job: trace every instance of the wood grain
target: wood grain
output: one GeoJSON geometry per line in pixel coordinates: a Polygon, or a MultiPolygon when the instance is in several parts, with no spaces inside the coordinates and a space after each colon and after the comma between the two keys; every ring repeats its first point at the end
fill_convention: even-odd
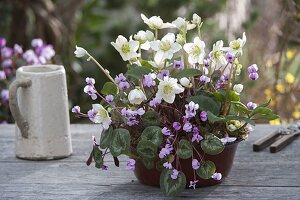
{"type": "MultiPolygon", "coordinates": [[[[105,163],[110,167],[108,171],[98,170],[92,166],[88,167],[84,164],[91,150],[91,136],[95,135],[99,137],[98,127],[94,125],[71,125],[73,148],[74,154],[70,157],[62,160],[42,161],[32,161],[22,160],[15,158],[14,149],[14,125],[0,125],[0,199],[78,199],[82,200],[87,199],[103,199],[107,200],[120,199],[141,199],[146,200],[155,199],[166,199],[158,188],[151,187],[140,185],[132,172],[125,170],[126,160],[124,156],[120,158],[120,168],[114,167],[113,159],[109,156],[105,163]]],[[[194,190],[186,190],[178,199],[212,199],[216,200],[229,199],[300,199],[300,175],[299,171],[300,161],[300,143],[298,139],[281,151],[273,155],[266,149],[260,152],[252,152],[252,146],[253,142],[262,137],[275,131],[278,127],[267,125],[258,125],[253,133],[251,133],[248,139],[239,145],[238,150],[230,176],[220,185],[194,190]]]]}

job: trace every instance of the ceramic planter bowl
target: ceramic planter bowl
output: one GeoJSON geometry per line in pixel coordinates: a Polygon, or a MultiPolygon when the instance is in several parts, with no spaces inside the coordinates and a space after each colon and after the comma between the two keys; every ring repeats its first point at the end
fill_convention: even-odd
{"type": "MultiPolygon", "coordinates": [[[[224,150],[220,154],[216,155],[210,155],[204,154],[200,148],[199,150],[200,154],[204,156],[204,160],[209,160],[214,162],[216,166],[216,172],[221,173],[223,178],[219,181],[211,179],[206,180],[201,178],[196,175],[197,180],[200,180],[195,187],[202,187],[214,185],[222,182],[223,179],[229,175],[233,162],[236,150],[239,143],[240,142],[237,142],[226,145],[224,150]]],[[[159,187],[160,177],[160,171],[155,168],[151,169],[147,169],[144,165],[141,160],[137,160],[136,163],[134,172],[139,182],[145,185],[154,186],[159,187]]],[[[194,172],[191,165],[192,161],[192,157],[188,159],[180,159],[180,164],[183,172],[186,176],[187,183],[186,188],[188,188],[190,180],[194,180],[194,172]]],[[[193,158],[199,159],[198,155],[194,152],[193,158]]]]}

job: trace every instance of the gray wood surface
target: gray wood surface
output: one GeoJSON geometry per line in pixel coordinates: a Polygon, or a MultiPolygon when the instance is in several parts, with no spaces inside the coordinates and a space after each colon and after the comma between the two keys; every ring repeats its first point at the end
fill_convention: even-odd
{"type": "MultiPolygon", "coordinates": [[[[14,149],[14,125],[0,125],[0,199],[26,199],[30,200],[41,199],[76,199],[80,200],[91,199],[99,200],[138,199],[148,200],[149,199],[166,199],[161,191],[157,188],[142,185],[138,183],[133,173],[125,169],[126,162],[126,158],[122,156],[119,168],[114,167],[113,161],[110,157],[106,161],[110,169],[107,171],[98,170],[92,166],[88,167],[84,164],[91,150],[91,135],[99,135],[96,125],[71,125],[73,149],[73,155],[66,159],[47,161],[28,161],[15,158],[14,149]]],[[[299,171],[300,165],[300,141],[298,139],[279,153],[270,154],[267,148],[261,152],[252,152],[252,145],[255,140],[277,129],[277,126],[263,125],[257,125],[254,132],[251,133],[248,139],[239,145],[232,170],[229,176],[224,182],[219,185],[193,190],[187,190],[180,196],[175,199],[212,199],[216,200],[227,199],[291,199],[300,200],[300,175],[299,171]]]]}

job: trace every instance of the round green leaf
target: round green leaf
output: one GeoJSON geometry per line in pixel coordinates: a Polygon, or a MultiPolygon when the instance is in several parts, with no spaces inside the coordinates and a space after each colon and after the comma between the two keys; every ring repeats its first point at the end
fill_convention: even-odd
{"type": "Polygon", "coordinates": [[[154,111],[150,110],[151,111],[147,111],[143,116],[142,119],[145,126],[156,126],[160,125],[161,119],[158,113],[154,111]]]}
{"type": "Polygon", "coordinates": [[[138,80],[140,80],[143,76],[144,75],[149,74],[151,71],[152,70],[147,67],[143,66],[135,66],[133,67],[126,72],[126,75],[134,78],[138,80]]]}
{"type": "Polygon", "coordinates": [[[149,141],[156,145],[157,147],[161,145],[163,138],[162,129],[160,127],[156,126],[149,126],[147,127],[146,127],[142,133],[141,138],[143,140],[149,141]]]}
{"type": "Polygon", "coordinates": [[[163,170],[160,176],[160,187],[162,191],[167,195],[165,196],[175,196],[179,195],[182,191],[184,191],[186,184],[186,177],[184,173],[183,172],[179,172],[177,179],[174,180],[171,178],[172,170],[163,170]]]}
{"type": "Polygon", "coordinates": [[[221,141],[221,140],[217,138],[217,137],[212,134],[209,134],[205,139],[201,141],[201,147],[204,152],[210,155],[216,155],[220,153],[224,150],[225,146],[224,145],[221,141]]]}
{"type": "Polygon", "coordinates": [[[173,77],[179,79],[185,77],[192,77],[196,76],[201,75],[201,71],[197,69],[191,68],[186,68],[188,69],[184,69],[179,71],[172,76],[173,77]]]}
{"type": "Polygon", "coordinates": [[[219,114],[220,104],[212,97],[206,95],[200,94],[202,95],[192,96],[191,96],[185,99],[189,102],[193,101],[193,102],[198,104],[199,105],[199,109],[203,111],[209,111],[215,115],[217,115],[219,114]]]}
{"type": "Polygon", "coordinates": [[[191,157],[193,153],[192,145],[191,145],[189,141],[185,139],[181,139],[179,143],[178,154],[179,157],[183,159],[187,159],[191,157]]]}
{"type": "Polygon", "coordinates": [[[137,153],[144,159],[149,160],[153,160],[157,155],[157,146],[150,141],[146,140],[142,140],[138,143],[137,148],[137,153]]]}
{"type": "Polygon", "coordinates": [[[214,163],[213,162],[208,160],[209,161],[207,161],[201,165],[199,169],[198,168],[196,172],[197,174],[197,175],[203,179],[210,179],[215,172],[216,171],[216,167],[214,163]]]}
{"type": "Polygon", "coordinates": [[[114,95],[118,94],[119,90],[119,89],[115,83],[110,82],[106,82],[103,87],[101,91],[101,93],[105,95],[110,95],[108,94],[114,95]]]}
{"type": "Polygon", "coordinates": [[[113,156],[116,157],[122,154],[126,154],[129,152],[130,144],[130,135],[128,130],[121,128],[117,129],[116,128],[113,132],[113,136],[110,148],[110,151],[113,156]]]}
{"type": "Polygon", "coordinates": [[[112,142],[113,134],[113,129],[111,125],[109,128],[109,129],[106,130],[102,132],[100,140],[100,148],[104,149],[110,146],[111,142],[112,142]]]}

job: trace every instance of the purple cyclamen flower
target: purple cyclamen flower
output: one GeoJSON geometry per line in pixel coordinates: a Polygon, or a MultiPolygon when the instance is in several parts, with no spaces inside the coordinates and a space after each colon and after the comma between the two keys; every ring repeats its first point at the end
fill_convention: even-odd
{"type": "Polygon", "coordinates": [[[84,92],[88,94],[93,100],[96,100],[97,98],[97,93],[96,95],[97,92],[94,88],[94,86],[88,85],[84,87],[84,92]]]}
{"type": "Polygon", "coordinates": [[[8,58],[12,56],[13,54],[13,49],[8,47],[3,47],[1,50],[1,56],[4,58],[8,58]]]}
{"type": "Polygon", "coordinates": [[[258,73],[254,72],[255,73],[250,73],[249,76],[250,79],[253,80],[257,80],[259,77],[258,73]]]}
{"type": "Polygon", "coordinates": [[[122,89],[122,91],[129,88],[130,86],[130,84],[126,81],[122,81],[124,82],[121,82],[118,84],[121,91],[122,89]]]}
{"type": "Polygon", "coordinates": [[[173,65],[174,68],[179,69],[183,69],[184,65],[183,67],[183,63],[180,59],[180,61],[174,60],[173,65]]]}
{"type": "Polygon", "coordinates": [[[155,107],[159,104],[161,103],[161,99],[155,98],[153,98],[149,103],[149,104],[151,107],[155,107]]]}
{"type": "Polygon", "coordinates": [[[210,63],[210,59],[204,59],[203,61],[204,65],[206,68],[209,67],[210,63]]]}
{"type": "Polygon", "coordinates": [[[179,172],[178,170],[174,169],[173,170],[171,174],[171,178],[174,180],[176,180],[178,178],[179,172]]]}
{"type": "Polygon", "coordinates": [[[163,159],[164,157],[170,154],[173,150],[173,149],[172,145],[168,144],[166,144],[164,148],[162,148],[159,154],[159,158],[163,159]]]}
{"type": "Polygon", "coordinates": [[[6,75],[4,71],[0,71],[0,80],[5,80],[6,79],[6,75]]]}
{"type": "Polygon", "coordinates": [[[213,174],[211,178],[218,181],[222,179],[222,174],[221,173],[217,173],[217,172],[213,174]]]}
{"type": "Polygon", "coordinates": [[[169,70],[166,69],[162,70],[158,75],[157,73],[157,78],[162,80],[165,78],[163,77],[169,76],[170,73],[169,70]]]}
{"type": "Polygon", "coordinates": [[[190,122],[186,122],[183,127],[183,130],[186,132],[191,132],[193,127],[191,123],[190,122]]]}
{"type": "Polygon", "coordinates": [[[257,104],[252,102],[248,102],[247,105],[248,109],[253,110],[257,107],[257,104]]]}
{"type": "Polygon", "coordinates": [[[94,120],[97,114],[97,112],[92,109],[90,110],[89,110],[87,114],[89,118],[93,123],[94,121],[94,120]]]}
{"type": "Polygon", "coordinates": [[[6,43],[6,39],[1,37],[0,38],[0,48],[5,47],[6,43]]]}
{"type": "Polygon", "coordinates": [[[105,98],[105,99],[108,103],[112,103],[114,99],[113,95],[107,95],[105,98]]]}
{"type": "Polygon", "coordinates": [[[227,61],[227,62],[232,63],[233,63],[234,59],[235,59],[233,54],[229,52],[228,51],[225,55],[225,57],[227,61]]]}
{"type": "Polygon", "coordinates": [[[173,122],[173,125],[172,125],[175,130],[175,131],[179,131],[181,128],[181,124],[178,122],[173,122]]]}
{"type": "Polygon", "coordinates": [[[16,54],[22,54],[23,52],[23,50],[21,46],[17,44],[15,44],[14,47],[14,54],[18,55],[16,54]]]}
{"type": "Polygon", "coordinates": [[[38,58],[34,52],[34,51],[30,49],[30,50],[25,51],[24,55],[23,53],[23,58],[26,62],[28,64],[38,64],[39,62],[38,58]]]}
{"type": "Polygon", "coordinates": [[[130,116],[132,117],[128,117],[127,120],[127,125],[130,126],[138,125],[139,123],[139,121],[137,120],[135,116],[130,116]]]}
{"type": "Polygon", "coordinates": [[[144,115],[145,111],[143,108],[140,108],[136,110],[137,115],[141,115],[140,116],[144,115]]]}
{"type": "Polygon", "coordinates": [[[108,170],[108,166],[103,164],[101,168],[103,170],[108,170]]]}
{"type": "Polygon", "coordinates": [[[95,79],[93,78],[87,77],[85,80],[88,85],[94,85],[95,83],[95,79]]]}
{"type": "Polygon", "coordinates": [[[210,82],[210,78],[208,76],[204,75],[202,75],[201,77],[200,75],[199,81],[203,84],[205,84],[210,82]]]}
{"type": "Polygon", "coordinates": [[[144,75],[143,81],[142,82],[144,87],[151,87],[156,85],[156,83],[153,79],[151,75],[152,74],[147,74],[149,75],[144,75]]]}
{"type": "Polygon", "coordinates": [[[213,52],[211,51],[210,51],[208,56],[211,58],[213,56],[213,52]]]}
{"type": "Polygon", "coordinates": [[[249,75],[251,73],[256,73],[258,70],[258,68],[256,64],[253,64],[248,67],[248,71],[249,75]]]}
{"type": "Polygon", "coordinates": [[[236,141],[237,138],[235,137],[229,137],[227,134],[225,138],[222,138],[220,139],[221,141],[224,145],[228,143],[230,143],[236,141]]]}
{"type": "Polygon", "coordinates": [[[206,111],[203,111],[200,113],[200,117],[201,121],[205,122],[206,120],[207,122],[207,112],[206,111]]]}
{"type": "Polygon", "coordinates": [[[196,112],[199,108],[199,104],[195,104],[192,100],[191,102],[188,103],[190,104],[186,104],[185,107],[186,108],[185,111],[185,116],[183,116],[187,119],[191,118],[196,116],[196,112]]]}
{"type": "Polygon", "coordinates": [[[207,67],[202,67],[202,71],[203,75],[207,75],[209,72],[207,67]]]}
{"type": "Polygon", "coordinates": [[[46,46],[42,46],[40,52],[41,50],[40,55],[40,56],[46,58],[44,59],[50,60],[55,54],[55,52],[52,45],[44,45],[46,46]]]}
{"type": "Polygon", "coordinates": [[[43,46],[43,40],[39,38],[36,38],[31,41],[31,45],[34,49],[35,48],[43,46]]]}
{"type": "Polygon", "coordinates": [[[200,167],[200,163],[197,159],[193,159],[192,162],[192,167],[195,171],[196,170],[200,167]]]}
{"type": "Polygon", "coordinates": [[[4,88],[1,92],[0,97],[1,98],[3,102],[7,102],[9,99],[9,90],[5,89],[4,88]]]}
{"type": "Polygon", "coordinates": [[[196,185],[199,180],[193,180],[195,181],[190,181],[190,183],[189,187],[193,188],[194,190],[196,186],[196,185]]]}
{"type": "Polygon", "coordinates": [[[172,134],[172,132],[166,127],[165,126],[162,130],[163,135],[167,136],[171,136],[172,134]]]}
{"type": "Polygon", "coordinates": [[[198,133],[193,133],[192,140],[192,142],[196,141],[198,144],[202,139],[203,141],[203,137],[198,133]]]}
{"type": "Polygon", "coordinates": [[[126,77],[122,74],[124,73],[120,73],[120,74],[116,76],[114,80],[116,84],[119,84],[121,82],[126,81],[126,77]]]}
{"type": "Polygon", "coordinates": [[[129,170],[133,170],[131,171],[135,170],[135,166],[136,162],[134,159],[129,159],[127,162],[127,166],[125,167],[129,170]]]}
{"type": "Polygon", "coordinates": [[[171,163],[167,162],[165,162],[164,164],[163,162],[163,167],[167,169],[172,169],[173,168],[171,163]]]}
{"type": "Polygon", "coordinates": [[[76,114],[80,113],[80,107],[78,106],[74,106],[72,109],[72,113],[78,113],[76,114]]]}
{"type": "Polygon", "coordinates": [[[13,62],[12,61],[11,59],[6,59],[2,61],[2,67],[5,68],[12,67],[13,62]]]}

